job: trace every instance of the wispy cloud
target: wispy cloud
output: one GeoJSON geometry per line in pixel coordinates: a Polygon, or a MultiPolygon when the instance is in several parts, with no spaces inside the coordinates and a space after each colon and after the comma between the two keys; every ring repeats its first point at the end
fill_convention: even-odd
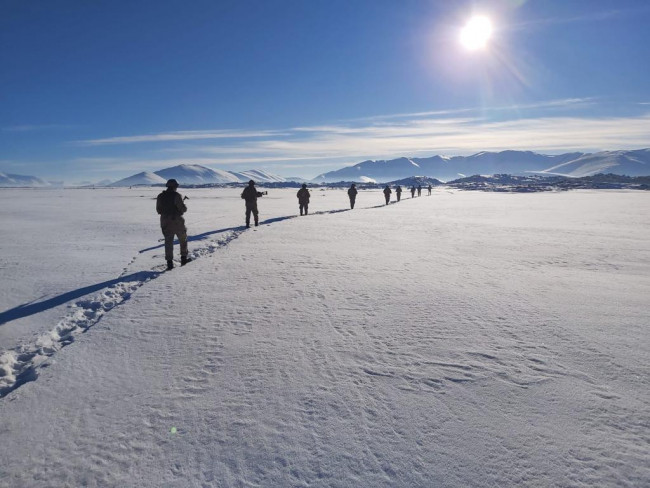
{"type": "Polygon", "coordinates": [[[574,23],[589,22],[599,22],[609,20],[613,18],[640,14],[650,12],[650,6],[645,6],[640,8],[630,9],[615,9],[603,11],[587,13],[579,16],[563,17],[553,17],[538,19],[514,25],[512,29],[520,29],[537,26],[574,23]]]}
{"type": "Polygon", "coordinates": [[[74,144],[85,146],[91,146],[142,143],[180,141],[215,139],[233,139],[280,136],[285,134],[281,132],[271,130],[261,131],[233,130],[198,130],[194,131],[178,131],[155,134],[124,136],[78,141],[74,144]]]}
{"type": "Polygon", "coordinates": [[[58,124],[38,125],[24,124],[26,125],[21,125],[5,127],[1,129],[4,132],[27,132],[48,130],[63,129],[68,129],[76,127],[72,125],[58,124]]]}
{"type": "Polygon", "coordinates": [[[138,158],[88,158],[76,160],[77,164],[98,166],[105,170],[154,170],[183,163],[192,163],[215,167],[241,166],[262,167],[266,169],[313,168],[316,173],[327,167],[339,167],[366,159],[387,159],[399,156],[465,155],[485,150],[494,151],[509,149],[531,150],[549,153],[641,148],[650,146],[650,111],[631,116],[605,117],[594,116],[591,110],[581,110],[596,102],[591,98],[575,98],[538,103],[491,108],[492,115],[473,110],[408,113],[343,121],[332,124],[294,127],[280,130],[254,130],[182,131],[140,136],[136,135],[87,141],[91,147],[109,144],[134,144],[144,142],[161,142],[156,148],[145,147],[138,158]],[[539,116],[523,116],[527,109],[550,108],[569,108],[565,111],[532,111],[539,116]]]}

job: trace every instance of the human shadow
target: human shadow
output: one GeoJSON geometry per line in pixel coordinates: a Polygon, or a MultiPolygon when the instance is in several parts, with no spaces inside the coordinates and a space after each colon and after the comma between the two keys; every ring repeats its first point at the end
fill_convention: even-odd
{"type": "MultiPolygon", "coordinates": [[[[243,226],[231,227],[226,228],[205,232],[200,234],[188,236],[188,242],[202,240],[212,235],[221,233],[229,231],[243,231],[246,227],[242,225],[243,226]]],[[[164,248],[164,243],[158,245],[143,249],[138,252],[140,253],[147,252],[153,250],[164,248]]],[[[178,244],[178,240],[174,240],[174,244],[178,244]]]]}
{"type": "Polygon", "coordinates": [[[260,225],[269,224],[286,220],[295,218],[298,216],[294,215],[290,215],[292,216],[286,216],[271,218],[260,222],[260,225]]]}
{"type": "Polygon", "coordinates": [[[314,212],[311,214],[309,215],[319,215],[334,214],[338,213],[347,212],[351,210],[352,209],[342,209],[326,211],[318,211],[314,212]]]}
{"type": "Polygon", "coordinates": [[[154,271],[142,271],[103,282],[76,289],[43,301],[26,303],[0,313],[0,326],[8,322],[33,315],[50,309],[86,295],[123,282],[140,281],[156,278],[161,273],[154,271]]]}

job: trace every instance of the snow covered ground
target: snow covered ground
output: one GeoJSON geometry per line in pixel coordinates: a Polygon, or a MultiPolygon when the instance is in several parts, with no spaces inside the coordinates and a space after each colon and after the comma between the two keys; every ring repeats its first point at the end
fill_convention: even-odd
{"type": "Polygon", "coordinates": [[[6,230],[0,262],[0,383],[0,486],[232,487],[247,486],[452,487],[481,486],[646,486],[650,484],[650,344],[648,328],[650,321],[650,198],[647,192],[589,191],[528,194],[501,194],[434,190],[434,194],[384,207],[381,192],[361,192],[351,212],[343,190],[312,191],[311,216],[297,217],[295,190],[271,190],[259,203],[263,226],[245,230],[239,190],[179,190],[189,196],[187,220],[193,263],[166,273],[152,189],[60,190],[0,190],[0,214],[6,230]]]}

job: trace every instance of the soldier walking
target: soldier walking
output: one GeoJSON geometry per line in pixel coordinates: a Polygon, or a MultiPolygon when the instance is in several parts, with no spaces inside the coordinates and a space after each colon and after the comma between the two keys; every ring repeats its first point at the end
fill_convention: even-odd
{"type": "Polygon", "coordinates": [[[387,184],[383,191],[385,197],[386,205],[388,205],[390,201],[390,196],[392,192],[389,186],[387,184]]]}
{"type": "Polygon", "coordinates": [[[428,196],[431,196],[432,192],[432,187],[430,183],[428,186],[428,196]]]}
{"type": "Polygon", "coordinates": [[[304,215],[308,215],[308,209],[310,197],[310,193],[308,189],[306,184],[302,184],[301,188],[297,193],[298,203],[299,201],[300,215],[302,216],[304,211],[304,215]]]}
{"type": "Polygon", "coordinates": [[[422,188],[421,185],[418,185],[417,189],[418,197],[422,196],[421,195],[422,188]]]}
{"type": "Polygon", "coordinates": [[[397,202],[399,202],[401,198],[402,189],[401,186],[398,185],[395,191],[396,192],[396,196],[397,202]]]}
{"type": "Polygon", "coordinates": [[[410,190],[411,192],[412,198],[414,198],[416,189],[415,186],[412,186],[410,190]]]}
{"type": "Polygon", "coordinates": [[[169,179],[166,184],[167,189],[159,194],[157,198],[156,208],[157,212],[160,216],[160,222],[161,228],[165,241],[165,257],[167,264],[167,270],[173,269],[173,249],[174,237],[177,236],[180,244],[181,266],[191,262],[191,258],[188,258],[187,231],[183,215],[187,210],[183,197],[176,191],[180,184],[174,179],[169,179]]]}
{"type": "Polygon", "coordinates": [[[355,185],[354,182],[348,190],[348,197],[349,195],[351,209],[355,209],[354,208],[356,197],[358,192],[355,185]]]}
{"type": "Polygon", "coordinates": [[[259,225],[257,202],[258,197],[262,197],[264,193],[258,192],[255,186],[255,182],[252,180],[250,180],[247,187],[242,191],[241,198],[245,200],[246,216],[246,228],[250,228],[250,218],[252,212],[253,213],[255,226],[259,225]]]}

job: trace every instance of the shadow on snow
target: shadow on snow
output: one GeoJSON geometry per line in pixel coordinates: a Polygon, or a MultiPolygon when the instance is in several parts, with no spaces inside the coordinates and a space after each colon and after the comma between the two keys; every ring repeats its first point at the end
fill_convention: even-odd
{"type": "Polygon", "coordinates": [[[155,278],[161,273],[154,271],[141,271],[125,276],[73,290],[43,301],[26,303],[0,313],[0,325],[18,319],[26,317],[45,311],[86,295],[123,282],[142,281],[155,278]]]}

